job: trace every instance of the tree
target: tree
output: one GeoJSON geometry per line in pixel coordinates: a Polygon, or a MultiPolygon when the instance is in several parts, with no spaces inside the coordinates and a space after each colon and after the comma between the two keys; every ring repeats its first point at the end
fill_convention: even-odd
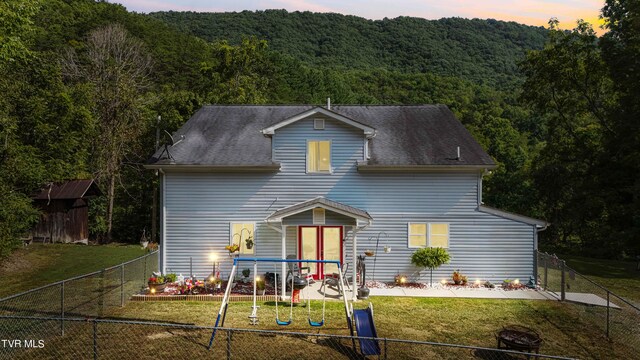
{"type": "Polygon", "coordinates": [[[613,129],[609,114],[615,101],[615,93],[599,46],[598,39],[590,24],[580,20],[571,32],[558,29],[556,20],[550,20],[549,39],[543,50],[530,52],[521,66],[527,78],[523,87],[523,101],[530,106],[535,116],[545,121],[544,146],[533,163],[533,176],[544,217],[555,225],[542,234],[541,242],[545,245],[554,247],[558,251],[573,251],[580,250],[603,254],[608,250],[611,256],[621,251],[616,239],[611,238],[607,222],[611,204],[601,190],[610,186],[601,181],[604,149],[603,140],[613,129]]]}
{"type": "Polygon", "coordinates": [[[422,248],[415,251],[412,255],[411,260],[412,264],[419,267],[426,268],[430,268],[430,284],[433,285],[433,270],[450,261],[450,256],[446,250],[442,248],[436,247],[429,247],[427,248],[422,248]]]}
{"type": "Polygon", "coordinates": [[[110,242],[112,235],[116,183],[121,173],[121,168],[138,137],[144,130],[144,106],[146,102],[144,95],[150,84],[149,77],[152,65],[151,57],[146,53],[143,43],[129,34],[122,25],[114,24],[93,31],[88,35],[86,47],[79,55],[72,50],[67,54],[64,64],[66,75],[89,85],[93,96],[93,110],[96,121],[94,143],[96,174],[102,183],[106,183],[107,192],[106,221],[107,225],[106,240],[110,242]]]}
{"type": "Polygon", "coordinates": [[[601,13],[608,31],[602,38],[601,45],[604,60],[608,66],[610,75],[614,83],[614,88],[618,95],[618,101],[611,117],[613,132],[606,135],[605,142],[606,149],[605,156],[609,161],[603,164],[604,175],[603,182],[609,185],[606,190],[608,200],[615,205],[611,210],[612,215],[610,219],[612,230],[611,236],[616,238],[624,244],[626,252],[630,255],[640,255],[640,174],[640,22],[640,2],[636,0],[607,0],[601,13]]]}

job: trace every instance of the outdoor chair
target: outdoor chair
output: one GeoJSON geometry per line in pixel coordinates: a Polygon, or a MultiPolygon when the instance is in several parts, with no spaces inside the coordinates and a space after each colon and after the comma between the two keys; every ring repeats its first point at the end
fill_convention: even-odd
{"type": "MultiPolygon", "coordinates": [[[[300,267],[298,262],[287,263],[288,269],[287,275],[285,278],[288,283],[290,276],[301,278],[306,280],[310,283],[314,283],[315,281],[310,271],[310,267],[306,266],[300,267]]],[[[298,258],[294,255],[288,255],[287,258],[289,260],[298,258]]]]}
{"type": "MultiPolygon", "coordinates": [[[[338,273],[334,273],[330,275],[325,274],[321,288],[324,289],[327,285],[333,289],[342,293],[341,288],[339,283],[340,281],[340,277],[338,273]]],[[[353,276],[349,277],[347,276],[349,265],[347,262],[342,268],[342,277],[344,282],[343,287],[348,290],[352,290],[350,285],[353,281],[353,276]]]]}

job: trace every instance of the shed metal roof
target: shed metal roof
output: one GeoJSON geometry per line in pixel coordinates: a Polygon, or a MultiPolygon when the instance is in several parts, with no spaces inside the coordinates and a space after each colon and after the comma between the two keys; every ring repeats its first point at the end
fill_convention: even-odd
{"type": "Polygon", "coordinates": [[[35,200],[52,200],[75,199],[92,196],[100,195],[102,193],[92,179],[87,179],[85,180],[72,180],[59,183],[49,183],[42,188],[31,197],[35,200]]]}

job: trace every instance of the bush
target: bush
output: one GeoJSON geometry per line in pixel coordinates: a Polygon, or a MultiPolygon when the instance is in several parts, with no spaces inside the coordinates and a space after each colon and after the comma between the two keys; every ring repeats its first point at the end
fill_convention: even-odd
{"type": "Polygon", "coordinates": [[[445,249],[436,247],[437,248],[422,248],[417,250],[412,254],[411,261],[413,265],[424,268],[429,268],[431,272],[430,281],[431,285],[433,283],[432,278],[433,269],[437,268],[444,264],[448,263],[450,260],[450,256],[445,249]]]}

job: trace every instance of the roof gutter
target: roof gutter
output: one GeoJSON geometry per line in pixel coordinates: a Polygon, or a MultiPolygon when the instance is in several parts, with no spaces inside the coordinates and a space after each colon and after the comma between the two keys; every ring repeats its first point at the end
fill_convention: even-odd
{"type": "Polygon", "coordinates": [[[489,171],[498,167],[495,165],[378,165],[358,164],[357,167],[358,171],[367,172],[423,172],[446,171],[489,171]]]}
{"type": "Polygon", "coordinates": [[[143,165],[144,168],[151,169],[169,171],[199,172],[272,172],[279,171],[281,167],[279,163],[275,163],[271,165],[250,165],[246,166],[232,165],[207,165],[189,164],[185,165],[167,164],[149,164],[143,165]]]}

